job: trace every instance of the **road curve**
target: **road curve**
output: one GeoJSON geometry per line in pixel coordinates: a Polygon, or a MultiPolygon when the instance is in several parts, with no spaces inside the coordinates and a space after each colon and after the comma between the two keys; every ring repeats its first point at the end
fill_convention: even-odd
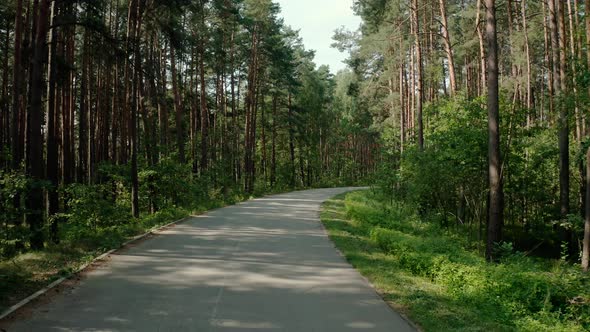
{"type": "Polygon", "coordinates": [[[318,217],[321,203],[330,197],[354,188],[338,188],[302,191],[256,199],[194,217],[148,240],[114,254],[109,262],[90,272],[80,284],[32,310],[24,319],[4,328],[7,332],[24,331],[299,331],[303,332],[388,331],[415,331],[382,300],[368,284],[341,256],[327,237],[318,217]]]}

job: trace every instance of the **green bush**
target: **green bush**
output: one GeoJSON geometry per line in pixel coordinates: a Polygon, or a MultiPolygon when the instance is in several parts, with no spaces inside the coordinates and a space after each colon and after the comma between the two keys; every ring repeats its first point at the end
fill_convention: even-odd
{"type": "MultiPolygon", "coordinates": [[[[468,234],[471,239],[481,238],[481,223],[486,217],[487,191],[487,113],[484,99],[466,100],[463,95],[452,99],[444,99],[428,104],[424,110],[425,118],[429,119],[425,137],[425,149],[419,149],[414,143],[406,146],[403,153],[399,153],[399,141],[383,137],[383,158],[374,177],[378,194],[390,203],[400,200],[416,209],[420,215],[446,229],[468,234]]],[[[561,239],[552,225],[556,223],[566,226],[581,237],[582,220],[574,215],[566,221],[561,219],[557,204],[559,184],[556,164],[558,159],[557,136],[553,128],[526,126],[526,111],[503,100],[500,106],[506,110],[506,116],[502,118],[502,137],[507,137],[502,146],[505,202],[505,240],[512,243],[515,249],[525,251],[534,250],[535,254],[551,257],[559,257],[561,239]]],[[[571,168],[572,183],[579,183],[579,173],[576,167],[571,168]]],[[[571,160],[579,160],[582,156],[573,148],[571,160]]],[[[576,201],[579,193],[572,189],[571,202],[576,201]]]]}
{"type": "Polygon", "coordinates": [[[493,321],[509,330],[530,331],[580,331],[590,329],[590,277],[580,272],[578,267],[561,260],[551,260],[529,257],[515,250],[511,244],[505,242],[496,249],[502,252],[501,262],[496,264],[487,263],[477,251],[472,251],[465,241],[447,232],[434,223],[423,222],[415,213],[404,215],[398,211],[408,212],[399,201],[392,203],[369,191],[349,193],[345,199],[345,210],[348,218],[367,232],[367,236],[373,246],[387,255],[400,271],[404,271],[415,277],[424,278],[441,289],[447,300],[477,315],[486,315],[493,321]]]}
{"type": "Polygon", "coordinates": [[[18,221],[23,212],[19,207],[15,207],[14,200],[19,199],[18,195],[25,192],[29,182],[23,174],[16,172],[6,172],[0,169],[0,259],[12,257],[18,253],[19,249],[19,243],[22,243],[26,237],[28,231],[18,221]]]}
{"type": "Polygon", "coordinates": [[[66,216],[70,223],[86,227],[93,230],[125,223],[130,220],[130,213],[128,207],[120,204],[113,199],[111,189],[108,185],[90,185],[72,184],[66,190],[66,194],[69,198],[68,203],[69,207],[69,211],[66,216]]]}

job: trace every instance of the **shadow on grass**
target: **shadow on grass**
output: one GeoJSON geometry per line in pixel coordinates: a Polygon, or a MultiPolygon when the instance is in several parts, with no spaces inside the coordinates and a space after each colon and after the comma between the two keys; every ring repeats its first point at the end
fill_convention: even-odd
{"type": "Polygon", "coordinates": [[[461,292],[461,294],[449,294],[449,290],[433,281],[431,277],[426,277],[414,274],[400,264],[400,259],[395,255],[387,254],[373,243],[370,238],[370,226],[366,226],[348,217],[346,213],[345,195],[340,195],[324,204],[321,216],[331,239],[349,262],[353,266],[363,275],[368,278],[385,300],[393,307],[407,316],[427,331],[513,331],[517,328],[511,321],[511,308],[506,308],[484,294],[480,292],[461,292]]]}
{"type": "Polygon", "coordinates": [[[10,259],[0,260],[0,312],[1,312],[61,277],[69,275],[81,266],[106,251],[118,248],[127,240],[150,229],[184,217],[189,213],[182,209],[166,209],[152,215],[148,215],[139,220],[120,225],[91,228],[74,224],[64,223],[60,230],[61,243],[57,245],[49,243],[43,251],[32,251],[20,254],[10,259]]]}

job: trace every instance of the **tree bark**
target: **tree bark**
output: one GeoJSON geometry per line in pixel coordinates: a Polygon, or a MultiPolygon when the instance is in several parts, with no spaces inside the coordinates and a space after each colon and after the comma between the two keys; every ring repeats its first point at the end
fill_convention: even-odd
{"type": "Polygon", "coordinates": [[[50,0],[41,0],[39,4],[38,11],[31,69],[31,89],[30,94],[31,98],[29,110],[27,118],[26,155],[26,174],[33,182],[29,190],[26,201],[27,212],[27,216],[26,220],[30,227],[31,237],[30,243],[33,250],[38,250],[44,248],[44,236],[42,228],[44,223],[43,214],[43,190],[40,183],[44,178],[44,164],[43,147],[42,120],[43,112],[42,108],[43,84],[44,80],[43,69],[43,60],[45,56],[49,6],[50,0]]]}
{"type": "Polygon", "coordinates": [[[416,69],[417,81],[416,104],[416,113],[418,129],[418,145],[421,151],[424,149],[423,113],[423,94],[424,86],[422,68],[422,52],[420,40],[420,27],[418,11],[418,0],[413,0],[412,12],[413,18],[414,33],[416,53],[416,69]]]}
{"type": "Polygon", "coordinates": [[[205,46],[204,41],[202,36],[199,47],[199,57],[200,95],[201,137],[201,163],[200,167],[202,173],[207,171],[208,167],[209,135],[209,112],[207,102],[207,94],[206,90],[204,58],[205,52],[204,48],[205,46]]]}
{"type": "Polygon", "coordinates": [[[276,183],[276,151],[277,129],[277,124],[276,126],[277,121],[278,95],[275,94],[273,97],[272,116],[272,124],[271,143],[272,147],[271,148],[271,163],[270,178],[270,182],[271,188],[274,188],[276,183]]]}
{"type": "Polygon", "coordinates": [[[21,161],[19,149],[19,116],[21,101],[22,88],[21,87],[21,77],[23,76],[22,59],[22,48],[23,22],[22,17],[23,5],[22,0],[17,0],[16,7],[14,52],[13,69],[12,103],[11,122],[12,125],[10,129],[11,142],[12,166],[13,170],[17,170],[21,161]]]}
{"type": "Polygon", "coordinates": [[[488,94],[487,100],[488,112],[488,122],[489,140],[488,144],[489,152],[489,206],[488,233],[486,249],[486,257],[489,261],[494,259],[494,245],[502,240],[503,213],[503,192],[500,148],[499,109],[499,88],[498,49],[496,23],[496,9],[495,0],[485,0],[486,10],[486,24],[487,58],[488,94]]]}
{"type": "MultiPolygon", "coordinates": [[[[586,152],[586,183],[585,212],[584,235],[583,242],[582,263],[583,271],[588,272],[590,268],[590,146],[586,152]]],[[[585,18],[586,34],[586,43],[587,49],[590,49],[590,15],[586,14],[585,18]]],[[[590,0],[585,0],[585,8],[590,8],[590,0]]],[[[590,54],[586,54],[587,58],[588,67],[590,67],[590,54]]]]}
{"type": "Polygon", "coordinates": [[[137,132],[136,134],[137,123],[138,103],[137,99],[138,73],[140,64],[139,41],[140,18],[139,18],[141,3],[146,0],[131,0],[129,3],[128,23],[127,30],[125,74],[126,86],[126,107],[129,111],[128,123],[131,158],[131,213],[134,218],[139,218],[139,204],[138,193],[139,187],[138,180],[137,157],[137,132]],[[134,69],[131,68],[131,62],[132,58],[134,62],[134,69]]]}
{"type": "Polygon", "coordinates": [[[560,33],[563,19],[558,0],[550,0],[549,4],[550,10],[550,23],[552,51],[553,57],[554,86],[555,98],[553,102],[555,108],[559,110],[558,134],[559,158],[560,207],[561,219],[566,219],[569,213],[569,129],[567,108],[563,106],[562,98],[562,94],[565,90],[565,45],[564,34],[560,33]]]}
{"type": "Polygon", "coordinates": [[[252,45],[248,77],[248,85],[245,103],[246,112],[245,131],[245,140],[244,144],[245,148],[244,160],[245,182],[244,190],[248,193],[253,193],[254,164],[255,136],[254,137],[256,122],[255,118],[256,108],[258,73],[258,58],[259,28],[257,24],[254,28],[252,36],[252,45]]]}
{"type": "MultiPolygon", "coordinates": [[[[586,37],[586,49],[590,51],[590,13],[586,13],[585,17],[586,37]]],[[[586,52],[587,61],[587,65],[589,69],[590,67],[590,52],[586,52]]],[[[585,8],[588,10],[590,7],[590,0],[585,0],[585,8]]],[[[590,87],[589,89],[589,95],[590,93],[590,87]]]]}
{"type": "MultiPolygon", "coordinates": [[[[577,145],[581,152],[583,151],[582,140],[582,123],[583,121],[579,106],[578,85],[577,78],[578,76],[577,65],[575,64],[571,66],[571,79],[573,94],[575,121],[575,136],[577,145]]],[[[569,48],[571,59],[576,59],[577,55],[576,48],[576,40],[577,30],[574,26],[574,11],[572,8],[571,0],[567,0],[567,12],[569,20],[569,27],[570,43],[569,48]]],[[[579,197],[578,203],[580,203],[580,215],[584,218],[585,212],[585,182],[586,184],[584,162],[581,157],[577,162],[578,169],[580,178],[579,197]]]]}
{"type": "Polygon", "coordinates": [[[87,128],[89,115],[88,110],[87,92],[88,88],[88,67],[87,63],[89,55],[88,47],[89,41],[89,33],[88,29],[85,29],[83,38],[82,55],[80,91],[80,96],[78,120],[78,152],[77,183],[84,183],[86,179],[87,169],[88,169],[87,165],[88,137],[87,128]]]}
{"type": "Polygon", "coordinates": [[[532,71],[531,56],[529,40],[527,18],[526,12],[527,4],[527,0],[521,0],[521,14],[523,27],[525,48],[526,62],[527,73],[526,94],[526,104],[529,114],[527,117],[527,127],[529,127],[531,122],[530,117],[530,112],[532,109],[532,71]]]}
{"type": "Polygon", "coordinates": [[[448,28],[448,24],[446,12],[446,7],[445,0],[439,0],[441,17],[442,33],[445,46],[445,52],[447,57],[451,92],[451,95],[455,95],[457,91],[457,86],[455,74],[455,68],[453,51],[448,28]]]}
{"type": "Polygon", "coordinates": [[[288,100],[288,118],[289,130],[289,144],[291,176],[291,187],[294,188],[296,184],[296,178],[295,157],[295,153],[294,130],[294,123],[292,107],[292,98],[291,93],[289,93],[288,100]]]}
{"type": "MultiPolygon", "coordinates": [[[[74,92],[74,86],[75,74],[74,70],[68,71],[64,85],[62,89],[62,99],[61,134],[61,164],[62,171],[61,175],[63,183],[67,185],[73,182],[75,173],[75,157],[73,143],[75,141],[74,134],[74,111],[75,107],[74,92]]],[[[68,27],[64,29],[64,34],[63,52],[66,63],[74,67],[75,41],[75,27],[68,27]]],[[[66,12],[70,15],[74,15],[73,4],[66,6],[66,12]]]]}
{"type": "Polygon", "coordinates": [[[168,106],[166,102],[167,83],[166,76],[166,63],[165,58],[166,46],[164,45],[160,50],[158,58],[158,68],[157,72],[158,82],[160,82],[159,89],[159,99],[158,116],[160,132],[160,145],[161,157],[162,157],[168,154],[168,146],[169,142],[168,135],[168,106]]]}
{"type": "Polygon", "coordinates": [[[48,76],[46,112],[46,141],[47,147],[46,176],[51,185],[46,192],[46,206],[47,216],[50,220],[50,234],[51,240],[55,243],[59,243],[58,230],[58,224],[55,215],[59,210],[59,198],[57,189],[58,185],[59,174],[58,169],[59,165],[58,160],[58,137],[57,130],[58,118],[56,108],[56,77],[57,73],[55,60],[56,54],[57,33],[55,28],[53,27],[57,10],[55,0],[51,1],[50,18],[49,46],[48,59],[48,69],[47,67],[48,76]]]}
{"type": "Polygon", "coordinates": [[[2,156],[0,156],[0,167],[8,168],[9,162],[4,158],[5,154],[4,148],[9,148],[10,116],[10,104],[8,100],[9,68],[9,57],[11,22],[6,20],[3,56],[2,75],[2,86],[0,112],[0,143],[2,156]]]}
{"type": "Polygon", "coordinates": [[[405,65],[403,61],[400,65],[399,72],[399,84],[400,106],[400,154],[404,152],[406,136],[406,105],[405,90],[405,86],[404,82],[405,80],[404,69],[405,65]]]}
{"type": "Polygon", "coordinates": [[[176,137],[178,153],[178,161],[183,164],[186,162],[184,144],[183,117],[183,108],[180,95],[178,84],[178,74],[176,68],[176,62],[175,51],[174,46],[171,46],[170,49],[171,73],[172,77],[172,84],[174,99],[175,118],[176,124],[176,137]]]}
{"type": "MultiPolygon", "coordinates": [[[[586,198],[585,207],[585,213],[584,232],[581,264],[584,272],[588,272],[590,268],[590,148],[588,148],[586,152],[586,182],[585,187],[586,191],[585,200],[586,198]]],[[[590,0],[586,0],[586,3],[590,2],[590,0]]],[[[587,16],[587,21],[590,20],[587,16]]]]}
{"type": "Polygon", "coordinates": [[[476,29],[478,37],[479,42],[480,54],[480,68],[481,80],[479,85],[478,94],[482,96],[484,88],[486,85],[487,80],[486,73],[487,75],[486,64],[486,57],[484,44],[484,35],[483,30],[480,23],[481,13],[481,0],[477,0],[477,4],[476,25],[476,29]]]}

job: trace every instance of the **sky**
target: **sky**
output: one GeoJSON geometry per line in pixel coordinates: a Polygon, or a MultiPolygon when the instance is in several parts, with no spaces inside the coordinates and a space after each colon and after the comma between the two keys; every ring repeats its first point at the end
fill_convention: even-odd
{"type": "Polygon", "coordinates": [[[329,66],[333,74],[347,66],[341,62],[348,56],[344,53],[341,53],[336,49],[329,47],[333,42],[332,37],[335,30],[342,26],[349,30],[356,30],[361,22],[359,17],[355,16],[351,8],[354,0],[274,0],[281,5],[281,15],[285,20],[285,24],[290,26],[295,30],[300,30],[300,35],[307,50],[316,50],[315,63],[319,66],[325,64],[329,66]]]}

